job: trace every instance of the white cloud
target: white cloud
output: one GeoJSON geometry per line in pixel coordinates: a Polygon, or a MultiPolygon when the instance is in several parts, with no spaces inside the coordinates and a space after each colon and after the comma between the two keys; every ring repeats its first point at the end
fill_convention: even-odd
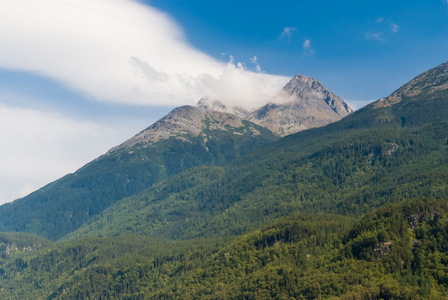
{"type": "Polygon", "coordinates": [[[19,193],[19,197],[24,197],[36,190],[37,187],[35,186],[33,186],[31,182],[26,182],[23,186],[19,193]]]}
{"type": "Polygon", "coordinates": [[[282,32],[280,36],[281,40],[282,39],[286,38],[288,41],[288,43],[291,39],[292,35],[293,32],[299,30],[295,27],[285,27],[282,32]]]}
{"type": "Polygon", "coordinates": [[[231,59],[222,73],[218,78],[209,78],[205,90],[205,94],[215,99],[219,99],[224,103],[250,109],[258,108],[265,104],[278,94],[282,87],[288,82],[290,78],[280,76],[268,75],[261,73],[249,72],[245,70],[243,65],[234,62],[233,57],[231,59]]]}
{"type": "Polygon", "coordinates": [[[303,44],[302,46],[305,54],[310,55],[314,55],[314,50],[313,50],[311,45],[311,41],[310,39],[306,39],[303,44]]]}
{"type": "MultiPolygon", "coordinates": [[[[162,105],[177,105],[195,102],[203,96],[209,81],[219,79],[227,69],[226,64],[216,60],[196,50],[187,43],[181,29],[166,15],[152,8],[131,0],[1,0],[0,8],[0,68],[32,72],[58,80],[72,89],[98,100],[137,104],[162,105]]],[[[260,80],[246,71],[248,78],[260,80]]]]}
{"type": "Polygon", "coordinates": [[[250,58],[251,63],[255,65],[255,68],[257,73],[261,73],[262,71],[261,67],[257,60],[257,56],[253,56],[255,57],[250,58]]]}
{"type": "Polygon", "coordinates": [[[102,125],[90,122],[73,120],[60,115],[46,113],[41,111],[13,107],[0,104],[0,166],[0,204],[24,196],[30,192],[70,172],[74,171],[84,164],[103,153],[119,142],[122,137],[117,128],[113,129],[102,125]]]}
{"type": "MultiPolygon", "coordinates": [[[[256,108],[266,103],[280,91],[289,78],[248,71],[245,65],[231,57],[228,63],[216,60],[191,47],[186,41],[181,30],[169,17],[154,9],[131,0],[0,0],[0,68],[28,72],[56,80],[93,100],[126,104],[170,106],[196,103],[200,98],[207,95],[219,99],[225,103],[248,108],[256,108]]],[[[80,167],[137,132],[118,124],[112,127],[89,121],[76,120],[60,115],[3,105],[0,97],[0,196],[0,204],[22,196],[80,167]]],[[[253,57],[257,72],[259,66],[257,60],[253,57]]]]}
{"type": "Polygon", "coordinates": [[[399,25],[392,23],[389,25],[391,26],[391,30],[393,33],[397,33],[399,30],[399,25]]]}
{"type": "Polygon", "coordinates": [[[378,32],[369,32],[365,34],[366,39],[371,40],[383,41],[385,40],[382,35],[382,33],[378,32]]]}
{"type": "Polygon", "coordinates": [[[369,32],[365,34],[366,39],[381,41],[385,41],[386,39],[382,36],[386,35],[389,35],[390,31],[392,33],[397,33],[401,27],[397,24],[392,22],[391,18],[384,19],[386,18],[380,16],[376,18],[376,23],[380,23],[375,26],[377,30],[369,32]]]}
{"type": "Polygon", "coordinates": [[[308,49],[311,47],[311,40],[307,39],[308,40],[305,40],[303,44],[303,48],[308,49]]]}

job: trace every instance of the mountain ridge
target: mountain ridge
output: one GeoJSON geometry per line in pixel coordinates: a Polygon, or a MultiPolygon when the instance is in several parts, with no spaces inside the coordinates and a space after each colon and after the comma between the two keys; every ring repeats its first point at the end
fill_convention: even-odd
{"type": "Polygon", "coordinates": [[[236,106],[228,106],[216,99],[206,98],[201,99],[198,103],[198,107],[206,109],[213,109],[219,111],[233,113],[254,123],[267,128],[282,137],[291,134],[304,130],[312,128],[319,127],[335,122],[352,113],[353,111],[344,100],[330,91],[315,78],[299,74],[295,76],[287,83],[279,94],[266,104],[256,109],[249,110],[236,106]]]}
{"type": "Polygon", "coordinates": [[[398,201],[406,197],[429,197],[442,198],[448,196],[445,189],[443,170],[448,167],[446,156],[448,135],[446,129],[448,125],[447,120],[432,124],[433,120],[420,115],[424,123],[403,126],[400,118],[414,116],[414,107],[397,109],[390,107],[376,109],[375,103],[350,115],[338,122],[322,127],[296,133],[250,152],[228,165],[218,168],[195,170],[178,176],[174,179],[119,203],[111,210],[105,211],[102,218],[93,221],[73,234],[79,237],[90,233],[105,234],[101,228],[114,228],[108,233],[113,235],[133,227],[138,233],[156,237],[191,238],[218,234],[231,235],[238,234],[295,211],[332,212],[358,216],[386,203],[398,201]],[[120,221],[107,225],[107,219],[114,220],[120,209],[128,214],[120,217],[120,221]],[[149,222],[140,222],[138,226],[128,226],[143,218],[149,222]],[[163,228],[152,225],[163,223],[163,228]],[[162,214],[159,209],[160,205],[164,207],[162,214]],[[399,117],[395,116],[396,110],[400,113],[399,117]],[[250,224],[244,223],[247,219],[251,220],[250,224]]]}
{"type": "Polygon", "coordinates": [[[36,234],[51,240],[56,240],[79,227],[92,217],[119,200],[140,192],[158,182],[195,166],[221,164],[231,161],[254,148],[278,139],[279,138],[267,129],[231,114],[203,110],[192,106],[184,106],[175,109],[161,120],[120,145],[82,167],[74,173],[67,175],[49,184],[25,197],[0,206],[0,230],[26,232],[36,234]]]}
{"type": "MultiPolygon", "coordinates": [[[[4,297],[15,298],[68,299],[81,298],[158,299],[360,299],[446,299],[448,295],[448,187],[447,183],[448,165],[448,96],[443,79],[448,70],[442,66],[411,83],[419,92],[404,88],[400,101],[380,106],[381,99],[332,124],[299,132],[252,149],[226,163],[189,168],[113,204],[61,240],[38,249],[8,252],[0,263],[0,288],[4,297]]],[[[219,145],[227,145],[228,139],[258,126],[248,121],[241,121],[246,126],[211,136],[219,145]]],[[[42,239],[27,235],[7,234],[3,248],[21,241],[25,248],[42,239]]],[[[141,145],[136,143],[131,147],[105,157],[118,161],[136,156],[127,152],[141,145]]],[[[186,150],[172,147],[183,143],[182,139],[172,138],[156,142],[167,146],[158,150],[186,150]]],[[[113,165],[105,163],[100,171],[104,172],[113,165]]],[[[8,220],[3,213],[0,208],[0,221],[8,220]]],[[[136,165],[142,164],[141,157],[136,158],[136,165]]],[[[199,136],[188,135],[193,141],[199,136]]],[[[196,147],[204,141],[197,140],[196,147]]]]}
{"type": "Polygon", "coordinates": [[[435,96],[439,93],[448,90],[448,61],[440,65],[418,75],[395,91],[389,96],[385,98],[381,98],[375,105],[376,108],[387,106],[401,102],[405,98],[414,98],[421,94],[422,92],[426,92],[425,97],[431,96],[435,96]]]}
{"type": "MultiPolygon", "coordinates": [[[[109,150],[105,155],[109,155],[112,153],[125,148],[129,148],[138,145],[145,147],[161,140],[165,140],[172,137],[183,140],[187,140],[186,136],[190,135],[196,137],[201,135],[205,137],[204,129],[211,130],[219,130],[224,131],[229,129],[225,127],[240,128],[246,126],[243,123],[244,119],[232,114],[208,109],[201,109],[194,106],[185,105],[175,108],[165,116],[123,143],[109,150]],[[207,124],[204,124],[205,120],[213,120],[207,124]]],[[[249,127],[255,136],[261,133],[253,127],[249,127]]]]}
{"type": "Polygon", "coordinates": [[[248,120],[267,128],[279,135],[284,136],[312,128],[319,127],[338,121],[353,112],[351,108],[341,98],[330,91],[314,78],[303,75],[296,75],[285,86],[278,96],[271,102],[265,105],[250,115],[248,120]]]}
{"type": "MultiPolygon", "coordinates": [[[[222,111],[215,111],[208,107],[205,97],[198,107],[182,106],[174,109],[160,120],[81,168],[74,173],[68,175],[21,199],[0,207],[0,231],[22,231],[37,234],[49,239],[55,240],[76,229],[114,203],[119,200],[136,194],[158,182],[193,167],[204,165],[220,165],[231,161],[255,148],[277,140],[279,135],[287,134],[288,130],[279,131],[275,134],[269,129],[248,120],[248,112],[231,108],[231,111],[240,114],[246,114],[246,119],[224,111],[226,107],[221,104],[213,102],[214,106],[218,105],[222,111]]],[[[316,99],[323,105],[329,106],[321,99],[316,99]]],[[[293,80],[289,86],[301,83],[293,80]]],[[[297,123],[297,117],[287,122],[297,123]]],[[[309,89],[303,95],[311,93],[309,89]]]]}

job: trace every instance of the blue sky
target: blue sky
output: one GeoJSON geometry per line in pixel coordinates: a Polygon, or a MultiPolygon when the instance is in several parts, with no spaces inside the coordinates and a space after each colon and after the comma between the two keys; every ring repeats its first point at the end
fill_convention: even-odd
{"type": "Polygon", "coordinates": [[[78,168],[151,124],[178,105],[193,104],[206,95],[254,108],[269,100],[296,73],[313,76],[356,109],[371,101],[386,96],[418,74],[448,60],[448,4],[446,0],[414,1],[295,1],[115,0],[1,0],[0,8],[0,166],[0,204],[20,197],[78,168]]]}
{"type": "Polygon", "coordinates": [[[268,73],[290,76],[300,73],[315,77],[344,98],[352,101],[377,99],[387,95],[416,75],[447,60],[448,46],[448,6],[446,1],[437,0],[421,1],[253,1],[176,1],[154,0],[146,2],[170,14],[184,29],[190,42],[200,50],[218,59],[222,53],[230,54],[250,67],[249,58],[256,55],[263,70],[268,73]],[[310,41],[311,50],[302,48],[306,40],[310,41]],[[290,34],[281,35],[285,28],[290,28],[290,34]]]}

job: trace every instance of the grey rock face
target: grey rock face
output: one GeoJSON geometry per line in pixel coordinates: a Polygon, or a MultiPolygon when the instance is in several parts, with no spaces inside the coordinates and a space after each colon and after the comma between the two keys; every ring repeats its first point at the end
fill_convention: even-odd
{"type": "MultiPolygon", "coordinates": [[[[183,140],[188,140],[188,137],[195,136],[204,135],[204,129],[213,130],[230,131],[235,128],[239,128],[245,126],[243,123],[244,119],[233,114],[207,109],[200,108],[186,105],[176,108],[155,123],[120,145],[108,151],[109,154],[116,151],[132,147],[137,144],[145,146],[173,137],[183,140]]],[[[257,136],[258,132],[253,128],[253,134],[257,136]]]]}
{"type": "Polygon", "coordinates": [[[344,117],[352,112],[352,110],[343,100],[343,99],[333,93],[323,86],[319,81],[312,77],[308,77],[303,75],[297,75],[284,87],[283,92],[290,96],[294,96],[302,100],[321,100],[325,102],[335,113],[342,117],[344,117]]]}
{"type": "MultiPolygon", "coordinates": [[[[152,125],[118,146],[109,150],[108,154],[123,149],[127,149],[137,144],[148,145],[172,137],[188,141],[188,136],[196,136],[203,135],[204,129],[227,131],[244,126],[243,121],[247,120],[267,128],[279,136],[283,136],[310,128],[322,126],[338,120],[352,112],[351,108],[339,97],[328,90],[316,79],[302,75],[297,75],[286,85],[278,96],[269,103],[257,110],[252,112],[240,107],[227,106],[218,100],[206,97],[202,98],[195,107],[186,105],[176,108],[164,117],[152,125]]],[[[257,135],[257,130],[253,128],[253,134],[257,135]]]]}
{"type": "Polygon", "coordinates": [[[316,79],[302,75],[297,75],[284,87],[282,91],[271,103],[267,104],[251,114],[248,119],[253,122],[269,129],[280,136],[285,136],[300,131],[325,125],[339,120],[352,112],[352,109],[340,98],[326,88],[316,79]]]}

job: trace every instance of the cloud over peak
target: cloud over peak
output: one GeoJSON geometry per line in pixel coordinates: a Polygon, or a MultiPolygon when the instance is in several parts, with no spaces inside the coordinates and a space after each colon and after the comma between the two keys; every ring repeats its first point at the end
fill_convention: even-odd
{"type": "MultiPolygon", "coordinates": [[[[97,100],[131,104],[168,105],[177,105],[196,102],[209,88],[209,83],[220,79],[229,68],[226,64],[208,56],[189,45],[178,25],[166,15],[152,8],[132,0],[41,0],[1,0],[0,8],[0,68],[30,72],[62,82],[68,87],[97,100]]],[[[249,71],[241,70],[241,76],[256,79],[249,71]]]]}

